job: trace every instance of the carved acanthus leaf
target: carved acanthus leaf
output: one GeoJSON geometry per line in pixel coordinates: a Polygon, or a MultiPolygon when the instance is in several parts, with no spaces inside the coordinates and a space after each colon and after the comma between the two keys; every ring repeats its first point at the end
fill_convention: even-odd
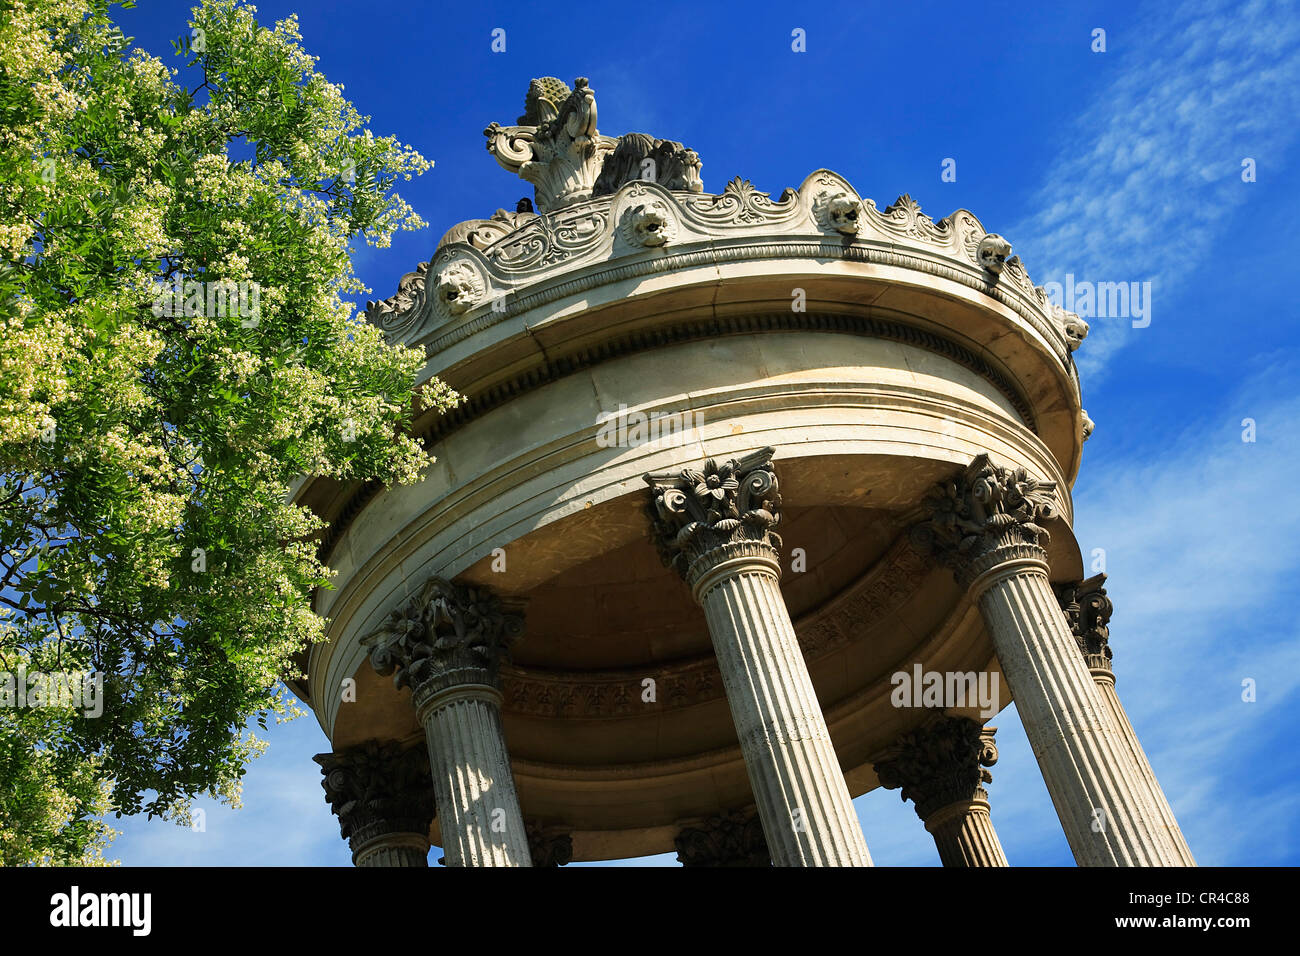
{"type": "Polygon", "coordinates": [[[383,676],[393,675],[396,688],[408,686],[415,690],[432,681],[448,678],[454,671],[483,672],[494,682],[501,662],[508,659],[509,646],[523,634],[523,616],[507,609],[499,598],[485,588],[454,584],[439,577],[430,578],[416,595],[391,612],[382,625],[361,641],[368,648],[371,665],[383,676]]]}
{"type": "Polygon", "coordinates": [[[1049,532],[1038,523],[1056,515],[1056,484],[1032,478],[1023,468],[1009,469],[993,465],[987,454],[981,454],[954,480],[940,483],[924,503],[930,516],[912,529],[913,540],[920,546],[928,548],[963,577],[972,570],[975,563],[1005,545],[1025,544],[1036,548],[1049,532]]]}
{"type": "Polygon", "coordinates": [[[995,728],[984,728],[969,718],[941,717],[929,721],[919,729],[903,735],[873,763],[882,787],[901,790],[901,799],[913,801],[918,816],[925,821],[934,812],[957,802],[988,798],[982,785],[992,782],[992,775],[986,768],[994,765],[998,758],[994,737],[995,728]]]}
{"type": "Polygon", "coordinates": [[[652,473],[643,477],[650,486],[651,500],[648,512],[652,522],[652,533],[664,563],[689,579],[691,568],[697,558],[725,545],[747,543],[778,552],[782,541],[774,530],[779,521],[780,497],[772,460],[775,450],[769,446],[744,457],[719,463],[711,458],[699,470],[688,468],[673,472],[652,473]]]}
{"type": "Polygon", "coordinates": [[[398,742],[372,740],[341,752],[317,754],[313,758],[321,767],[326,798],[339,821],[342,836],[350,840],[354,849],[367,840],[384,833],[401,832],[427,833],[435,813],[434,794],[426,752],[423,745],[404,749],[398,742]]]}

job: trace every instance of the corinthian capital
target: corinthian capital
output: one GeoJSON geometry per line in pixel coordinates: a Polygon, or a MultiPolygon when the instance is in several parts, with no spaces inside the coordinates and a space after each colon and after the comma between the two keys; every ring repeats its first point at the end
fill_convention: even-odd
{"type": "Polygon", "coordinates": [[[529,846],[531,863],[535,867],[558,867],[572,863],[573,855],[572,837],[569,833],[546,827],[534,821],[526,821],[525,830],[529,846]]]}
{"type": "Polygon", "coordinates": [[[983,572],[1007,560],[1018,557],[1044,558],[1040,542],[1048,537],[1048,532],[1037,523],[1053,516],[1056,510],[1055,483],[1034,479],[1022,468],[1010,469],[992,465],[987,454],[981,454],[955,479],[939,484],[924,503],[929,516],[913,528],[913,542],[930,550],[955,571],[959,581],[966,587],[983,572]]]}
{"type": "Polygon", "coordinates": [[[435,813],[434,795],[426,751],[421,745],[404,750],[398,743],[373,740],[341,752],[318,754],[313,759],[322,767],[322,786],[333,813],[338,817],[341,833],[355,852],[367,841],[388,833],[415,833],[426,836],[435,813]]]}
{"type": "Polygon", "coordinates": [[[770,854],[759,818],[755,812],[747,813],[729,810],[708,819],[696,827],[683,828],[675,840],[679,862],[686,867],[769,867],[771,863],[770,854]]]}
{"type": "Polygon", "coordinates": [[[1108,642],[1109,636],[1108,624],[1113,611],[1113,605],[1104,587],[1107,575],[1099,574],[1085,581],[1058,587],[1057,596],[1068,623],[1087,665],[1091,669],[1111,670],[1112,652],[1108,642]]]}
{"type": "Polygon", "coordinates": [[[918,816],[925,822],[938,810],[956,803],[988,799],[982,784],[991,783],[992,775],[986,768],[995,764],[998,758],[993,728],[984,728],[969,718],[939,717],[916,730],[903,735],[873,764],[881,785],[887,789],[901,789],[901,799],[913,801],[918,816]]]}
{"type": "Polygon", "coordinates": [[[485,684],[496,686],[500,662],[507,660],[509,647],[523,632],[523,616],[506,609],[499,598],[486,588],[458,585],[441,578],[431,577],[416,595],[391,613],[381,626],[361,641],[369,650],[369,661],[381,676],[393,675],[395,687],[409,686],[416,698],[428,698],[431,693],[460,684],[485,684]]]}
{"type": "Polygon", "coordinates": [[[691,585],[712,566],[729,557],[758,556],[774,562],[782,543],[774,529],[779,522],[780,497],[772,460],[775,449],[768,447],[739,459],[731,459],[720,464],[709,458],[701,468],[648,474],[643,477],[650,487],[652,501],[648,510],[652,523],[652,534],[665,565],[675,568],[691,585]]]}

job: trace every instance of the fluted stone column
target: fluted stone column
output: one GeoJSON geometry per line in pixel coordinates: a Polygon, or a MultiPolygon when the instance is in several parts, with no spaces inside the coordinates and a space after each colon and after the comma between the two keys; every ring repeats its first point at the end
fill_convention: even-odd
{"type": "Polygon", "coordinates": [[[982,784],[991,783],[992,775],[986,768],[996,763],[995,728],[983,728],[971,719],[939,716],[914,731],[904,734],[873,764],[881,785],[888,789],[901,789],[901,798],[913,801],[915,810],[934,839],[944,867],[1004,867],[1009,865],[991,821],[988,796],[982,784]]]}
{"type": "Polygon", "coordinates": [[[763,833],[762,822],[755,811],[745,812],[730,810],[708,818],[696,825],[683,828],[675,839],[679,862],[685,867],[709,867],[728,868],[751,867],[759,868],[771,866],[771,856],[763,833]]]}
{"type": "Polygon", "coordinates": [[[1196,866],[1195,860],[1145,753],[1116,692],[1116,681],[1113,669],[1108,624],[1113,611],[1113,605],[1104,587],[1106,575],[1100,574],[1081,582],[1057,588],[1057,596],[1081,655],[1095,683],[1113,725],[1124,742],[1133,772],[1145,779],[1157,798],[1156,811],[1178,854],[1181,865],[1196,866]]]}
{"type": "Polygon", "coordinates": [[[1147,780],[1132,772],[1126,749],[1083,662],[1049,582],[1046,553],[1039,543],[1048,534],[1037,522],[1054,514],[1056,485],[1031,479],[1023,469],[998,468],[982,454],[953,481],[942,483],[927,503],[932,517],[914,529],[915,541],[929,545],[976,600],[1075,859],[1083,866],[1142,866],[1179,865],[1179,855],[1157,813],[1158,800],[1147,780]]]}
{"type": "Polygon", "coordinates": [[[357,867],[428,867],[427,855],[430,848],[428,833],[435,811],[435,799],[426,756],[421,747],[403,748],[395,742],[370,741],[342,752],[315,755],[313,759],[321,766],[326,798],[339,821],[342,836],[349,841],[357,867]]]}
{"type": "Polygon", "coordinates": [[[772,861],[778,866],[863,866],[871,863],[829,734],[779,588],[781,538],[773,530],[778,522],[780,500],[771,460],[775,449],[768,448],[739,460],[705,463],[702,472],[691,469],[644,476],[651,487],[653,533],[663,559],[683,576],[705,614],[772,861]]]}
{"type": "Polygon", "coordinates": [[[457,585],[432,577],[415,597],[391,614],[383,626],[365,639],[372,664],[381,675],[393,674],[396,687],[409,686],[419,722],[425,732],[447,866],[530,866],[529,846],[513,779],[501,722],[498,668],[510,645],[523,631],[522,616],[507,611],[487,589],[457,585]]]}

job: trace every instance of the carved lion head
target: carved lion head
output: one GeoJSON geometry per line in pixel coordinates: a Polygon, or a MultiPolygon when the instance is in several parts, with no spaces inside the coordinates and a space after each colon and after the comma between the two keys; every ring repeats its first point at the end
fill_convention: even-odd
{"type": "Polygon", "coordinates": [[[986,269],[996,275],[1000,275],[1003,270],[1007,257],[1011,254],[1012,248],[1009,242],[997,234],[989,233],[980,240],[976,252],[977,262],[986,269]]]}
{"type": "Polygon", "coordinates": [[[1089,332],[1089,325],[1076,314],[1062,310],[1063,328],[1068,347],[1071,352],[1077,350],[1089,332]]]}
{"type": "Polygon", "coordinates": [[[826,214],[829,224],[838,231],[846,235],[854,235],[858,233],[860,224],[861,202],[857,199],[845,193],[838,193],[827,200],[826,214]]]}
{"type": "Polygon", "coordinates": [[[452,315],[460,315],[470,310],[480,301],[484,290],[483,280],[473,268],[464,262],[456,262],[439,271],[437,282],[437,297],[441,306],[452,315]]]}
{"type": "Polygon", "coordinates": [[[637,244],[648,247],[661,246],[668,242],[670,222],[665,212],[658,208],[658,204],[642,204],[635,207],[630,211],[629,218],[631,237],[637,244]]]}

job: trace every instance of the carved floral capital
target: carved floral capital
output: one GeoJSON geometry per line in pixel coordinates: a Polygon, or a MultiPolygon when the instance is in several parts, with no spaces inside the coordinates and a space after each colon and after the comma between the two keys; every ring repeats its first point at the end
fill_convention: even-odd
{"type": "Polygon", "coordinates": [[[648,511],[652,524],[652,533],[664,564],[675,569],[692,585],[709,569],[725,558],[748,555],[773,560],[783,544],[774,529],[778,525],[781,501],[772,460],[775,450],[769,447],[740,458],[719,463],[714,459],[707,460],[701,469],[690,468],[644,475],[652,496],[648,511]]]}
{"type": "Polygon", "coordinates": [[[919,817],[925,822],[937,811],[956,803],[988,799],[983,784],[991,783],[992,775],[986,768],[994,765],[998,758],[994,737],[995,728],[985,728],[969,718],[939,717],[916,730],[903,735],[873,764],[881,785],[887,789],[901,789],[902,800],[912,800],[919,817]]]}
{"type": "Polygon", "coordinates": [[[679,862],[686,867],[767,867],[771,865],[770,852],[757,814],[734,811],[726,811],[707,819],[697,826],[684,828],[675,839],[679,862]]]}
{"type": "Polygon", "coordinates": [[[1107,575],[1099,574],[1087,580],[1057,587],[1057,596],[1071,631],[1089,669],[1112,670],[1112,651],[1109,644],[1109,621],[1113,612],[1113,605],[1104,587],[1107,575]]]}
{"type": "Polygon", "coordinates": [[[953,480],[940,483],[923,503],[929,516],[912,529],[913,542],[929,550],[956,573],[959,583],[968,587],[979,575],[1005,561],[1022,557],[1045,558],[1040,542],[1049,538],[1047,530],[1038,523],[1056,515],[1055,483],[1034,479],[1023,468],[1009,469],[992,464],[987,454],[981,454],[953,480]]]}
{"type": "Polygon", "coordinates": [[[572,862],[573,856],[572,835],[555,828],[548,828],[534,821],[527,821],[525,825],[531,860],[533,867],[560,867],[572,862]]]}
{"type": "Polygon", "coordinates": [[[372,740],[340,752],[317,754],[312,758],[322,767],[322,786],[333,813],[338,817],[342,837],[348,840],[354,852],[372,838],[391,833],[415,833],[426,837],[435,812],[434,795],[427,754],[421,745],[404,749],[398,742],[372,740]]]}
{"type": "Polygon", "coordinates": [[[435,576],[429,579],[418,593],[392,612],[381,626],[361,641],[369,650],[370,664],[383,676],[393,675],[395,687],[411,687],[417,707],[434,693],[461,684],[497,684],[499,665],[508,658],[509,646],[523,634],[523,616],[506,608],[500,599],[486,588],[455,584],[435,576]]]}

